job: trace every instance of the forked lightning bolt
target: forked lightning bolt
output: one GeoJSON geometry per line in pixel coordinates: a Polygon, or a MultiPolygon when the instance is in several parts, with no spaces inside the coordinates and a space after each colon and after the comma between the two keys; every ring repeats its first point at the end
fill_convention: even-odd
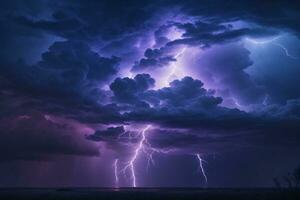
{"type": "MultiPolygon", "coordinates": [[[[153,148],[149,142],[147,140],[146,135],[147,131],[151,128],[151,125],[147,125],[140,133],[141,138],[135,148],[134,151],[133,155],[128,162],[125,162],[125,166],[119,171],[123,172],[124,176],[126,176],[126,172],[129,170],[131,177],[130,177],[132,181],[132,187],[137,187],[137,183],[135,169],[135,164],[136,160],[142,151],[148,157],[148,161],[147,168],[148,168],[150,163],[154,164],[153,155],[153,153],[161,153],[166,154],[170,152],[172,150],[160,150],[153,148]]],[[[199,163],[199,170],[201,170],[201,172],[205,180],[206,185],[208,181],[208,179],[206,173],[204,169],[203,162],[206,162],[201,158],[200,154],[196,154],[196,157],[199,163]]],[[[114,167],[115,183],[115,187],[119,187],[119,172],[118,168],[119,164],[120,164],[119,159],[115,159],[114,162],[114,167]]],[[[128,136],[131,138],[131,135],[128,136]]]]}
{"type": "Polygon", "coordinates": [[[199,167],[205,180],[206,185],[208,181],[206,173],[204,169],[203,164],[204,160],[201,158],[200,154],[196,154],[196,156],[199,162],[199,167]]]}
{"type": "Polygon", "coordinates": [[[135,167],[134,165],[136,160],[138,157],[143,147],[144,141],[145,143],[146,138],[145,133],[146,135],[147,130],[151,128],[151,125],[148,125],[142,130],[141,135],[141,139],[138,144],[131,159],[130,160],[125,166],[122,170],[124,172],[128,169],[130,169],[132,182],[132,186],[135,187],[137,186],[136,182],[135,167]]]}

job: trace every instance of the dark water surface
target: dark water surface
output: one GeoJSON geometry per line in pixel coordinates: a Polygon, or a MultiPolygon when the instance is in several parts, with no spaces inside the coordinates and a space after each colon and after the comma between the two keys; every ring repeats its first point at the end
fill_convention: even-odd
{"type": "Polygon", "coordinates": [[[136,188],[138,189],[126,188],[117,189],[109,188],[0,188],[0,199],[8,199],[12,200],[17,199],[41,199],[46,200],[73,199],[77,200],[78,199],[87,200],[91,199],[116,200],[166,200],[170,199],[179,200],[192,200],[196,199],[203,200],[241,200],[239,199],[248,200],[266,200],[270,199],[287,200],[291,199],[300,200],[300,190],[295,190],[259,189],[210,189],[188,188],[136,188]]]}

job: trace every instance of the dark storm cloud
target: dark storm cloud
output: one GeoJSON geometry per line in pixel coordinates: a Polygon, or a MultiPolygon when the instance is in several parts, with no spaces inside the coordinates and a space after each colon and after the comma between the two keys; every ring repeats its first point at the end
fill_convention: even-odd
{"type": "MultiPolygon", "coordinates": [[[[20,61],[16,63],[8,63],[1,66],[0,85],[0,91],[1,99],[0,103],[1,113],[0,117],[6,118],[10,116],[12,120],[21,115],[30,116],[33,111],[38,113],[51,114],[64,118],[73,119],[85,123],[107,123],[116,121],[120,121],[118,110],[116,106],[112,105],[100,105],[100,102],[105,103],[108,98],[107,91],[100,89],[103,84],[116,74],[118,66],[119,59],[115,57],[109,58],[102,57],[91,50],[89,46],[82,42],[65,41],[63,42],[56,42],[42,55],[42,59],[36,64],[30,65],[20,61]]],[[[62,130],[50,130],[49,135],[53,131],[57,133],[57,137],[50,138],[51,140],[60,139],[58,134],[64,134],[63,127],[62,130]]],[[[33,122],[28,124],[28,128],[34,132],[38,131],[33,122]]],[[[38,137],[31,139],[37,143],[44,138],[38,137]]],[[[37,118],[30,118],[31,121],[36,120],[36,123],[43,123],[37,118]]],[[[17,132],[23,133],[21,129],[17,128],[13,130],[17,135],[17,132]]],[[[69,140],[73,140],[73,136],[69,135],[69,140]]],[[[51,127],[46,126],[45,129],[50,129],[51,127]]],[[[19,140],[15,137],[11,139],[19,140]]],[[[58,152],[64,153],[62,150],[58,152]]]]}
{"type": "MultiPolygon", "coordinates": [[[[222,102],[222,98],[214,96],[214,91],[207,90],[203,88],[203,83],[190,77],[186,77],[181,80],[176,80],[170,83],[170,87],[166,87],[158,90],[138,90],[134,83],[135,83],[134,79],[125,78],[123,79],[117,79],[113,84],[118,90],[114,91],[116,99],[121,103],[133,103],[133,107],[136,101],[142,101],[154,106],[134,107],[123,115],[124,120],[146,122],[153,122],[161,124],[166,124],[180,127],[185,126],[213,126],[216,122],[220,121],[220,127],[216,126],[216,128],[226,128],[226,121],[230,122],[240,118],[242,119],[245,113],[233,108],[233,110],[221,107],[218,105],[222,102]],[[222,118],[225,118],[223,122],[222,118]]],[[[239,127],[243,125],[240,123],[239,127]]]]}
{"type": "Polygon", "coordinates": [[[76,42],[66,41],[64,42],[56,42],[51,46],[47,52],[43,53],[41,61],[34,65],[28,65],[21,61],[15,64],[3,66],[1,70],[3,75],[9,80],[13,82],[14,87],[26,91],[31,94],[35,94],[43,96],[53,96],[57,97],[63,94],[66,99],[70,98],[76,101],[86,100],[88,101],[95,100],[95,97],[99,97],[104,96],[99,87],[100,86],[111,77],[116,74],[119,59],[115,57],[109,58],[102,57],[96,53],[90,50],[89,46],[81,42],[76,42]],[[77,96],[77,100],[73,98],[77,96]]]}
{"type": "MultiPolygon", "coordinates": [[[[257,112],[249,113],[235,109],[231,109],[220,106],[222,99],[214,96],[214,92],[205,90],[201,81],[192,79],[191,77],[186,77],[181,80],[176,80],[170,83],[170,87],[166,87],[158,90],[149,90],[139,93],[138,99],[146,102],[153,106],[139,107],[133,107],[123,115],[125,121],[146,124],[156,124],[165,128],[169,134],[162,133],[162,135],[153,138],[152,144],[158,148],[167,149],[184,149],[183,146],[187,146],[185,152],[195,152],[199,145],[205,146],[213,151],[213,148],[220,150],[233,147],[235,143],[240,143],[239,147],[258,146],[265,144],[273,146],[276,145],[298,145],[300,139],[297,133],[299,129],[299,100],[290,101],[285,105],[274,105],[261,110],[257,109],[257,112]],[[288,132],[282,140],[282,134],[287,131],[288,132]]],[[[162,132],[156,129],[149,132],[162,132]]]]}
{"type": "MultiPolygon", "coordinates": [[[[21,58],[27,61],[36,61],[46,48],[55,41],[64,39],[75,41],[83,41],[93,45],[97,44],[97,48],[112,42],[111,39],[124,39],[134,32],[144,29],[145,23],[155,12],[148,12],[149,9],[153,11],[149,6],[149,2],[132,1],[128,2],[116,1],[60,1],[39,1],[31,0],[25,3],[21,1],[16,0],[4,2],[1,7],[0,22],[0,40],[4,48],[0,52],[0,59],[1,63],[15,61],[21,58]]],[[[107,55],[112,55],[110,51],[107,55]]],[[[115,55],[119,55],[118,51],[115,55]]]]}
{"type": "Polygon", "coordinates": [[[127,78],[118,78],[113,81],[110,86],[110,89],[113,91],[114,95],[114,99],[121,102],[131,102],[135,103],[135,102],[139,101],[139,95],[143,94],[145,91],[153,87],[155,82],[156,81],[152,78],[151,78],[149,74],[138,74],[132,79],[125,77],[127,78]]]}
{"type": "Polygon", "coordinates": [[[261,115],[266,117],[268,116],[274,118],[278,118],[282,120],[291,120],[291,121],[300,119],[300,99],[298,98],[299,99],[286,100],[288,101],[284,104],[275,104],[267,105],[256,110],[255,114],[261,115]]]}
{"type": "Polygon", "coordinates": [[[176,62],[176,57],[178,53],[177,51],[176,53],[176,47],[172,47],[171,45],[167,45],[171,40],[168,36],[169,32],[173,33],[171,29],[175,27],[173,23],[168,23],[166,24],[161,26],[157,28],[157,29],[154,33],[154,39],[155,43],[152,48],[147,48],[144,52],[144,58],[140,59],[140,60],[135,62],[131,70],[131,71],[136,72],[140,72],[150,70],[150,71],[157,68],[161,68],[167,66],[172,62],[176,62]]]}
{"type": "Polygon", "coordinates": [[[212,1],[208,0],[204,0],[200,2],[196,0],[189,0],[182,2],[178,0],[175,4],[179,5],[183,10],[185,12],[191,15],[196,16],[200,16],[206,19],[211,20],[215,22],[227,22],[232,21],[243,20],[256,23],[262,25],[275,28],[282,29],[286,29],[292,31],[298,35],[300,31],[299,26],[299,12],[300,4],[296,1],[293,0],[289,1],[283,1],[279,0],[273,1],[260,1],[256,0],[252,1],[228,1],[218,0],[212,1]]]}
{"type": "MultiPolygon", "coordinates": [[[[73,3],[67,1],[59,4],[67,13],[71,11],[73,16],[88,24],[87,28],[83,30],[84,33],[105,34],[112,36],[122,33],[124,31],[128,31],[135,30],[140,27],[142,23],[146,21],[160,8],[170,8],[178,6],[185,12],[188,14],[196,16],[201,16],[216,22],[223,22],[235,20],[247,20],[272,27],[287,28],[293,31],[299,32],[299,13],[298,15],[299,4],[295,1],[263,1],[245,1],[241,2],[216,0],[218,1],[209,1],[205,0],[201,1],[191,0],[186,1],[142,1],[144,2],[136,1],[123,2],[121,1],[91,1],[87,2],[85,1],[73,3]],[[112,27],[112,25],[117,23],[119,27],[112,27]],[[107,20],[107,16],[109,16],[109,20],[107,20]],[[100,10],[103,12],[96,12],[100,10]]],[[[63,13],[63,11],[57,12],[57,10],[53,17],[58,20],[62,20],[67,18],[68,14],[63,13]]],[[[217,25],[213,27],[211,26],[204,27],[213,31],[222,29],[223,27],[217,25]]],[[[203,27],[204,24],[199,23],[203,27]]]]}
{"type": "MultiPolygon", "coordinates": [[[[78,98],[72,99],[73,98],[68,99],[64,98],[60,99],[53,97],[45,97],[38,95],[34,95],[30,93],[18,90],[12,90],[13,85],[9,81],[2,80],[1,83],[0,95],[1,95],[0,107],[1,111],[0,116],[4,117],[10,115],[29,115],[33,111],[39,112],[47,114],[52,114],[55,116],[59,116],[63,118],[72,119],[80,122],[84,124],[88,124],[91,123],[95,124],[100,123],[106,124],[113,123],[119,123],[123,121],[119,112],[120,110],[119,106],[113,104],[101,105],[94,102],[88,101],[87,102],[76,99],[78,98]]],[[[99,101],[104,100],[100,98],[99,101]]]]}
{"type": "Polygon", "coordinates": [[[218,44],[226,43],[236,41],[246,36],[251,37],[263,37],[275,35],[278,32],[262,29],[253,28],[253,29],[249,28],[231,29],[233,27],[229,26],[225,27],[226,26],[212,24],[208,24],[201,22],[196,22],[196,25],[189,24],[177,25],[180,29],[181,28],[185,30],[185,32],[182,39],[179,39],[169,42],[168,45],[172,45],[185,44],[195,46],[199,46],[203,48],[211,47],[211,45],[218,44]]]}
{"type": "MultiPolygon", "coordinates": [[[[37,30],[48,32],[54,35],[74,40],[95,41],[103,39],[121,38],[133,32],[139,32],[147,29],[145,23],[151,27],[155,21],[154,16],[164,9],[177,7],[181,8],[179,12],[203,18],[206,21],[197,21],[194,23],[186,23],[174,22],[175,25],[186,31],[185,38],[171,43],[199,44],[206,46],[216,43],[233,40],[246,35],[255,36],[263,36],[275,33],[269,29],[256,29],[244,28],[232,30],[230,25],[223,25],[222,22],[230,22],[240,20],[250,21],[263,26],[279,28],[285,27],[295,32],[299,31],[299,18],[297,12],[298,4],[284,1],[267,2],[253,1],[234,2],[222,1],[197,1],[191,0],[189,1],[132,1],[128,2],[116,1],[78,1],[74,2],[70,1],[59,2],[53,1],[31,1],[27,4],[18,2],[18,6],[13,6],[15,3],[7,3],[8,5],[4,16],[11,20],[5,20],[16,29],[23,30],[27,27],[26,31],[31,35],[37,30]]],[[[161,33],[170,27],[170,24],[160,25],[154,36],[157,44],[164,44],[168,39],[161,33]]],[[[7,29],[2,33],[4,34],[11,29],[7,29]]]]}
{"type": "Polygon", "coordinates": [[[157,49],[150,49],[150,48],[146,50],[144,54],[145,58],[143,58],[138,62],[136,62],[132,68],[132,71],[137,72],[148,70],[153,70],[153,69],[162,67],[166,66],[172,62],[176,62],[176,58],[174,58],[174,53],[168,53],[166,49],[165,48],[157,49]]]}
{"type": "MultiPolygon", "coordinates": [[[[119,78],[114,81],[111,86],[114,92],[116,103],[122,105],[123,103],[133,105],[123,115],[124,121],[128,121],[156,123],[173,127],[200,127],[218,130],[225,129],[248,130],[263,129],[265,124],[267,127],[273,123],[282,121],[279,118],[274,116],[271,112],[272,108],[266,115],[248,113],[235,109],[231,109],[221,106],[222,98],[215,96],[214,91],[204,89],[203,84],[200,80],[196,80],[190,77],[185,77],[185,78],[171,82],[169,87],[156,90],[151,90],[148,84],[140,90],[136,83],[136,79],[125,78],[121,79],[119,78]],[[143,101],[149,106],[139,107],[135,104],[139,101],[143,101]]],[[[151,80],[151,84],[153,84],[153,79],[148,75],[144,74],[142,75],[136,75],[147,79],[144,80],[151,80]]],[[[283,115],[286,117],[290,116],[290,112],[283,115]]],[[[296,112],[297,112],[296,107],[291,108],[296,112]]],[[[286,106],[291,107],[288,103],[286,106]]],[[[282,112],[277,111],[276,113],[282,112]]]]}
{"type": "Polygon", "coordinates": [[[151,13],[146,10],[150,6],[149,1],[143,2],[133,0],[128,2],[118,1],[88,1],[90,2],[82,1],[63,1],[65,2],[57,1],[45,1],[44,4],[49,6],[50,14],[52,11],[52,18],[44,19],[30,19],[29,17],[22,15],[16,17],[15,20],[19,24],[40,30],[48,31],[68,39],[85,40],[111,39],[112,38],[117,37],[125,33],[129,33],[136,30],[140,27],[142,27],[143,22],[151,16],[151,13]],[[115,24],[119,24],[116,27],[115,24]]]}
{"type": "Polygon", "coordinates": [[[123,126],[120,126],[116,127],[110,127],[105,130],[99,131],[101,130],[97,130],[93,135],[89,135],[88,134],[87,139],[95,141],[102,141],[115,140],[119,139],[120,136],[125,133],[125,130],[123,126]]]}
{"type": "Polygon", "coordinates": [[[115,157],[119,159],[124,160],[124,163],[128,162],[128,159],[135,154],[135,150],[134,146],[138,144],[142,140],[142,136],[140,133],[141,130],[137,131],[136,126],[135,129],[130,130],[125,130],[124,126],[110,126],[112,127],[108,127],[105,129],[97,130],[93,133],[85,136],[88,141],[100,142],[104,142],[106,146],[106,147],[110,149],[116,153],[115,157]]]}
{"type": "MultiPolygon", "coordinates": [[[[59,32],[63,32],[67,34],[67,32],[74,32],[80,30],[80,27],[81,25],[79,21],[75,19],[69,19],[62,13],[54,13],[53,16],[57,21],[52,21],[42,20],[35,22],[36,21],[32,21],[26,17],[22,16],[18,17],[17,16],[14,20],[16,23],[31,27],[32,28],[36,28],[52,32],[56,33],[59,32]]],[[[64,36],[64,34],[60,34],[63,36],[64,36]]]]}
{"type": "Polygon", "coordinates": [[[1,78],[0,97],[0,108],[1,112],[0,117],[0,147],[0,161],[11,160],[50,160],[60,155],[89,156],[99,156],[98,148],[94,145],[86,141],[84,137],[83,131],[86,126],[78,123],[71,119],[73,115],[77,116],[79,113],[74,106],[69,107],[65,104],[51,102],[50,99],[34,98],[27,94],[25,95],[16,90],[11,89],[11,83],[1,78]],[[69,120],[64,119],[68,115],[69,120]]]}
{"type": "Polygon", "coordinates": [[[140,61],[136,62],[132,68],[132,71],[137,72],[148,70],[152,70],[156,68],[160,68],[168,65],[172,62],[176,62],[176,58],[179,56],[177,48],[178,45],[182,45],[195,46],[203,48],[207,48],[213,45],[230,43],[241,39],[245,37],[262,37],[271,36],[277,34],[278,32],[273,30],[258,28],[244,28],[234,29],[231,24],[227,25],[223,25],[219,23],[211,22],[207,22],[197,21],[193,23],[181,23],[177,22],[171,23],[166,28],[176,27],[184,31],[180,39],[169,40],[166,36],[166,31],[161,31],[162,27],[161,27],[154,33],[155,37],[156,45],[159,46],[163,43],[162,47],[155,49],[148,48],[144,53],[144,58],[140,59],[140,61]]]}
{"type": "MultiPolygon", "coordinates": [[[[167,128],[191,128],[192,135],[184,136],[180,133],[166,134],[155,139],[154,144],[165,148],[214,142],[229,141],[224,137],[217,140],[198,137],[194,130],[206,129],[212,131],[226,131],[236,133],[247,131],[263,133],[269,143],[280,141],[282,132],[289,131],[289,138],[293,138],[296,144],[300,138],[295,134],[299,128],[299,100],[291,100],[285,105],[273,105],[253,114],[238,110],[221,107],[222,97],[216,97],[214,92],[203,88],[203,83],[199,80],[189,77],[171,82],[169,87],[153,90],[155,80],[147,74],[140,74],[132,78],[116,78],[110,85],[110,91],[104,91],[101,87],[108,84],[117,74],[120,60],[115,57],[103,57],[92,50],[90,46],[101,46],[103,41],[107,44],[101,49],[109,54],[126,55],[128,49],[137,49],[131,47],[135,41],[134,37],[153,28],[155,44],[139,51],[144,52],[144,58],[139,58],[132,70],[137,73],[168,65],[176,60],[176,47],[181,44],[206,48],[214,45],[237,41],[244,37],[263,37],[276,34],[279,29],[291,31],[299,36],[299,5],[288,2],[234,1],[197,1],[189,0],[182,1],[31,1],[25,4],[18,1],[4,4],[1,10],[1,27],[0,39],[4,43],[0,54],[1,110],[0,116],[4,118],[11,114],[11,118],[1,119],[7,132],[3,132],[3,143],[1,152],[9,152],[13,158],[19,156],[23,158],[33,156],[37,152],[48,154],[93,154],[92,150],[83,150],[74,144],[66,144],[72,137],[63,137],[64,133],[71,131],[40,117],[22,118],[14,129],[10,129],[3,123],[8,120],[12,122],[19,116],[25,116],[33,110],[49,113],[77,120],[83,123],[152,123],[167,128]],[[52,38],[54,36],[63,37],[66,41],[53,43],[47,51],[43,53],[40,61],[35,64],[28,64],[23,61],[12,63],[32,47],[31,38],[52,38]],[[178,5],[184,14],[201,18],[188,23],[176,21],[168,24],[156,24],[155,17],[160,9],[171,8],[178,5]],[[166,36],[172,26],[184,31],[182,38],[172,40],[166,36]],[[254,23],[253,27],[239,28],[224,24],[240,20],[254,23]],[[28,143],[20,143],[19,137],[13,137],[11,133],[22,138],[29,138],[28,143]],[[41,129],[46,131],[45,136],[37,133],[41,129]],[[15,40],[17,37],[21,48],[15,40]],[[4,145],[9,142],[11,146],[4,145]],[[19,153],[24,151],[24,155],[19,153]]],[[[258,103],[263,95],[262,88],[254,83],[244,70],[252,64],[247,50],[232,46],[226,52],[220,51],[202,66],[207,72],[220,79],[220,83],[225,86],[245,104],[258,103]]],[[[87,137],[91,140],[109,141],[124,133],[124,127],[111,127],[104,131],[99,130],[87,137]]],[[[240,141],[233,139],[229,144],[240,141]]],[[[0,153],[2,158],[6,155],[0,153]]]]}
{"type": "Polygon", "coordinates": [[[0,125],[1,129],[0,134],[1,134],[0,147],[0,161],[6,160],[27,159],[46,159],[52,156],[63,154],[68,155],[97,156],[98,155],[98,151],[96,147],[84,141],[84,137],[80,134],[76,128],[67,123],[54,121],[56,120],[49,117],[51,116],[45,116],[40,113],[32,113],[29,115],[14,115],[2,117],[0,125]]]}
{"type": "MultiPolygon", "coordinates": [[[[154,127],[147,131],[146,135],[147,141],[143,145],[150,150],[153,149],[157,152],[172,154],[192,154],[201,153],[205,154],[222,153],[239,149],[259,148],[284,147],[297,147],[299,144],[299,138],[297,131],[299,128],[298,121],[271,119],[255,117],[253,121],[249,120],[244,125],[244,127],[239,127],[235,123],[241,122],[236,120],[231,122],[224,119],[210,119],[208,120],[213,121],[215,126],[221,126],[220,121],[225,120],[222,122],[230,123],[231,128],[227,129],[223,127],[220,129],[212,127],[205,127],[202,123],[194,127],[189,126],[183,129],[181,128],[167,128],[166,124],[163,125],[164,129],[154,127]]],[[[123,127],[111,127],[101,131],[97,131],[93,134],[88,136],[87,139],[94,141],[101,141],[107,143],[112,150],[119,151],[126,155],[125,150],[126,148],[127,156],[132,154],[128,145],[135,145],[141,138],[129,133],[125,131],[123,127]],[[133,142],[132,138],[136,139],[133,142]]],[[[201,121],[200,117],[196,118],[201,121]]]]}
{"type": "MultiPolygon", "coordinates": [[[[221,151],[238,141],[245,143],[244,138],[248,137],[241,134],[251,130],[256,133],[258,129],[262,128],[261,124],[255,124],[259,119],[236,109],[228,109],[220,106],[222,99],[219,97],[214,97],[214,91],[208,91],[203,88],[203,83],[190,77],[186,77],[181,80],[176,80],[170,83],[170,87],[166,87],[158,90],[153,90],[149,87],[144,87],[139,91],[134,83],[137,82],[137,77],[151,79],[150,75],[138,75],[133,79],[126,78],[122,79],[116,79],[112,85],[119,90],[114,90],[114,95],[120,95],[120,92],[126,92],[126,96],[122,93],[122,98],[115,98],[119,104],[131,104],[126,113],[122,115],[124,122],[132,122],[144,124],[155,124],[167,128],[164,130],[156,129],[147,131],[148,138],[151,145],[155,148],[168,151],[171,150],[188,153],[195,153],[201,145],[207,152],[217,150],[221,151]],[[137,100],[145,102],[147,106],[141,107],[136,105],[137,100]]],[[[86,137],[90,140],[107,142],[111,147],[120,150],[125,148],[130,155],[131,153],[124,144],[133,142],[129,138],[129,133],[125,131],[123,127],[109,127],[108,129],[100,131],[100,130],[86,137]]]]}
{"type": "Polygon", "coordinates": [[[195,107],[199,106],[200,110],[202,108],[206,109],[207,108],[212,108],[216,106],[222,102],[222,99],[219,97],[213,97],[214,91],[209,91],[203,88],[203,84],[200,80],[196,80],[190,77],[185,77],[180,80],[175,80],[170,83],[170,87],[163,88],[155,92],[160,101],[163,101],[161,105],[163,106],[170,107],[195,107]]]}
{"type": "Polygon", "coordinates": [[[258,144],[256,142],[262,139],[262,135],[253,132],[241,131],[232,132],[222,131],[217,132],[203,129],[158,129],[151,129],[147,134],[147,140],[151,145],[152,148],[158,149],[165,152],[177,154],[176,153],[196,154],[198,153],[205,154],[220,153],[222,152],[231,151],[235,149],[248,148],[252,145],[258,144]]]}
{"type": "MultiPolygon", "coordinates": [[[[113,98],[120,103],[134,104],[140,101],[144,101],[155,106],[152,108],[160,110],[167,113],[168,111],[173,112],[173,109],[177,111],[186,109],[188,110],[192,110],[196,109],[200,111],[205,110],[213,109],[222,102],[222,98],[218,97],[214,97],[214,91],[210,90],[209,91],[203,88],[203,83],[199,80],[195,80],[190,77],[186,77],[181,80],[176,80],[170,83],[170,87],[166,87],[161,89],[155,90],[150,90],[154,85],[154,79],[147,74],[138,74],[132,79],[126,77],[122,79],[118,77],[110,86],[110,87],[114,94],[113,98]]],[[[151,109],[148,105],[144,109],[151,109]]]]}
{"type": "Polygon", "coordinates": [[[170,29],[170,28],[174,26],[173,24],[163,24],[165,25],[161,25],[154,33],[155,43],[155,47],[160,47],[166,45],[170,40],[166,35],[169,33],[170,29]]]}
{"type": "Polygon", "coordinates": [[[26,57],[28,59],[32,57],[36,57],[37,56],[30,53],[33,52],[37,49],[40,50],[39,47],[45,44],[47,40],[42,33],[33,29],[29,27],[22,26],[14,22],[11,17],[14,14],[22,15],[27,14],[35,17],[38,12],[44,12],[46,9],[42,4],[31,1],[25,2],[13,0],[14,1],[4,1],[1,3],[0,14],[0,41],[3,47],[0,51],[0,61],[2,66],[5,62],[12,61],[16,61],[17,59],[26,57]],[[29,52],[28,46],[32,47],[29,52]]]}
{"type": "MultiPolygon", "coordinates": [[[[152,128],[147,130],[146,137],[147,141],[143,144],[149,151],[153,150],[170,154],[188,154],[205,153],[209,154],[217,152],[222,152],[242,147],[247,148],[251,142],[257,141],[262,136],[246,133],[248,132],[229,132],[223,131],[217,132],[201,129],[197,130],[189,129],[168,129],[152,128]]],[[[97,142],[105,142],[113,151],[119,151],[118,153],[129,156],[135,151],[133,147],[130,151],[130,146],[135,145],[142,140],[140,133],[128,130],[127,132],[122,125],[117,127],[109,127],[103,130],[98,130],[91,134],[86,136],[86,139],[97,142]]]]}
{"type": "Polygon", "coordinates": [[[193,25],[193,23],[186,23],[182,24],[177,22],[172,25],[176,26],[181,29],[185,30],[185,33],[182,35],[185,37],[191,37],[207,33],[214,33],[216,32],[230,30],[232,27],[232,25],[224,25],[214,22],[209,23],[200,21],[196,21],[193,25]]]}

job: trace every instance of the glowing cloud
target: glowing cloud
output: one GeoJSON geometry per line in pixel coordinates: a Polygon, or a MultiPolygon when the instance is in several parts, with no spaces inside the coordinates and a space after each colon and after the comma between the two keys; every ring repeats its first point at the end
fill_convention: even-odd
{"type": "Polygon", "coordinates": [[[282,48],[283,53],[288,57],[292,59],[300,59],[300,57],[297,57],[290,54],[288,50],[284,45],[277,42],[276,41],[282,36],[278,36],[270,39],[260,39],[256,40],[256,39],[247,38],[245,39],[246,41],[256,45],[265,45],[269,44],[279,47],[281,50],[282,48]]]}

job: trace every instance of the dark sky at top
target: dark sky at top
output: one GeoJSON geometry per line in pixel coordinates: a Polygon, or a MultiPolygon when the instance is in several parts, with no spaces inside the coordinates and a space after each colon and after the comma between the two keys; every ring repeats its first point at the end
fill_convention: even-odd
{"type": "Polygon", "coordinates": [[[252,187],[273,186],[272,178],[285,176],[300,164],[300,77],[300,3],[292,1],[247,0],[243,1],[223,0],[133,0],[129,1],[113,0],[50,0],[7,0],[0,3],[0,187],[13,186],[103,186],[110,187],[133,186],[171,186],[252,187]]]}

